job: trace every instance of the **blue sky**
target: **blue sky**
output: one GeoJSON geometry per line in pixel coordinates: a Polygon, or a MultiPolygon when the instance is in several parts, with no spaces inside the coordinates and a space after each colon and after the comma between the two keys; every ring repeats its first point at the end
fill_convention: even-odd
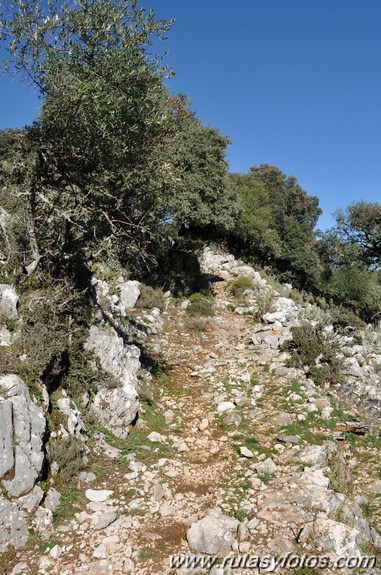
{"type": "MultiPolygon", "coordinates": [[[[324,214],[319,224],[323,228],[334,223],[331,215],[334,210],[357,200],[381,201],[379,167],[381,152],[381,2],[377,0],[237,0],[233,3],[229,0],[140,0],[141,6],[153,8],[159,17],[176,17],[176,22],[168,36],[166,45],[170,52],[167,61],[177,74],[170,84],[170,90],[187,94],[191,99],[195,110],[204,123],[218,128],[233,140],[227,155],[232,171],[247,171],[251,165],[265,163],[276,165],[288,175],[294,175],[309,194],[318,195],[324,214]]],[[[38,110],[38,101],[33,92],[19,85],[15,78],[0,81],[0,127],[19,126],[32,121],[38,110]]]]}

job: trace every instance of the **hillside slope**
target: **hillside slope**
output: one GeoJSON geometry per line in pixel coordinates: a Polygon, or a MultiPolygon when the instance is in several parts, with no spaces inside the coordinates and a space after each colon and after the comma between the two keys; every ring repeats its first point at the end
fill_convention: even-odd
{"type": "MultiPolygon", "coordinates": [[[[238,301],[230,294],[237,277],[251,277],[263,290],[269,289],[268,283],[252,270],[230,256],[219,256],[208,250],[203,257],[204,268],[212,277],[215,316],[195,317],[189,314],[189,302],[170,301],[158,334],[150,337],[150,345],[159,345],[163,369],[154,378],[151,392],[142,403],[139,418],[126,440],[105,433],[110,446],[108,454],[93,458],[74,486],[56,485],[63,494],[54,524],[39,535],[31,535],[28,546],[7,559],[18,564],[10,573],[54,573],[62,575],[131,573],[157,575],[181,572],[222,574],[231,572],[213,564],[218,559],[249,555],[278,557],[290,554],[329,557],[332,562],[324,573],[347,572],[334,567],[338,557],[357,557],[359,573],[379,573],[376,567],[365,567],[368,556],[376,556],[381,548],[379,506],[381,488],[379,458],[381,444],[375,419],[368,410],[368,421],[345,405],[346,397],[338,390],[318,387],[299,370],[285,366],[288,354],[277,349],[283,331],[267,315],[267,324],[256,320],[260,291],[247,290],[238,301]],[[196,553],[208,558],[209,565],[191,570],[178,569],[181,563],[170,565],[170,555],[196,553]]],[[[272,303],[286,311],[283,319],[289,326],[298,324],[298,308],[290,299],[279,296],[272,303]]],[[[278,323],[282,318],[279,309],[275,312],[278,323]]],[[[234,573],[246,573],[248,569],[235,569],[234,573]]],[[[319,573],[308,569],[298,573],[319,573]]]]}

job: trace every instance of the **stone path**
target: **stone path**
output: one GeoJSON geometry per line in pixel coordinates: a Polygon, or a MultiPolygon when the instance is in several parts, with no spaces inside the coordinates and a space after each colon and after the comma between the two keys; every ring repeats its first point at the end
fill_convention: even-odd
{"type": "MultiPolygon", "coordinates": [[[[75,490],[57,486],[64,494],[61,509],[70,508],[76,512],[66,519],[63,511],[59,524],[44,537],[32,539],[27,549],[18,552],[19,565],[11,573],[73,575],[122,574],[126,573],[160,575],[181,572],[169,566],[169,555],[210,550],[222,551],[227,540],[229,554],[281,555],[293,552],[358,554],[360,539],[370,555],[381,545],[381,540],[368,524],[364,511],[370,505],[362,496],[376,491],[377,471],[366,475],[367,486],[363,482],[364,463],[357,456],[351,443],[336,441],[335,424],[346,416],[336,408],[337,397],[324,395],[308,380],[295,380],[290,371],[282,370],[285,358],[279,351],[252,345],[253,316],[236,313],[234,300],[227,296],[226,287],[230,277],[226,272],[214,286],[217,308],[215,317],[195,320],[177,304],[170,304],[163,330],[155,340],[159,341],[165,370],[154,378],[154,403],[145,403],[137,425],[126,442],[114,442],[121,451],[119,459],[104,459],[93,462],[91,469],[81,475],[75,490]],[[203,533],[205,518],[212,517],[210,530],[203,533]],[[221,525],[222,537],[213,531],[215,525],[221,525]]],[[[376,446],[359,445],[370,462],[379,453],[376,446]]],[[[254,572],[236,569],[234,573],[254,572]]],[[[204,568],[192,572],[208,573],[204,568]]]]}

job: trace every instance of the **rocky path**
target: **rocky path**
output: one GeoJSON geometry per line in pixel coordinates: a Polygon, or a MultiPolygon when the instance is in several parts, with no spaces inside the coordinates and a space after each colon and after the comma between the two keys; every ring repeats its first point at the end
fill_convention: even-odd
{"type": "MultiPolygon", "coordinates": [[[[340,439],[338,424],[349,417],[339,409],[335,395],[325,395],[308,380],[294,377],[292,370],[284,369],[284,357],[279,351],[252,345],[253,316],[236,313],[234,301],[227,296],[226,287],[231,275],[222,273],[219,281],[214,284],[216,315],[207,319],[193,319],[179,304],[171,304],[162,330],[158,337],[165,369],[154,378],[154,399],[145,403],[139,420],[126,442],[108,440],[114,445],[113,459],[102,458],[81,474],[75,487],[57,486],[64,494],[56,526],[19,553],[19,564],[11,573],[73,575],[122,574],[126,573],[160,575],[184,572],[169,565],[169,555],[192,553],[223,556],[245,554],[278,556],[293,553],[350,555],[373,554],[381,545],[381,539],[367,521],[365,509],[378,513],[374,494],[381,492],[381,485],[376,485],[380,466],[372,467],[379,453],[377,444],[353,443],[340,439]],[[363,481],[365,460],[371,470],[363,481]]],[[[214,567],[210,572],[217,575],[230,572],[214,567]]],[[[200,568],[189,572],[208,573],[210,569],[200,568]]],[[[234,573],[254,572],[237,568],[234,573]]],[[[324,573],[336,573],[331,567],[324,573]]],[[[373,569],[358,572],[377,573],[373,569]]]]}

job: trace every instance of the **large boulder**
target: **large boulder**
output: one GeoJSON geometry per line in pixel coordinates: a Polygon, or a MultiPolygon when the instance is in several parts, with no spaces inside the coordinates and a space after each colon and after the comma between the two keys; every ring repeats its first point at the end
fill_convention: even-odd
{"type": "Polygon", "coordinates": [[[137,388],[137,376],[141,366],[139,361],[140,351],[135,345],[125,345],[123,339],[113,330],[93,325],[90,329],[89,336],[85,346],[86,350],[93,351],[98,359],[103,370],[111,375],[110,384],[100,387],[94,398],[92,409],[100,423],[110,430],[117,436],[123,438],[127,437],[132,423],[136,417],[139,407],[137,388]]]}
{"type": "Polygon", "coordinates": [[[357,529],[349,527],[339,522],[323,517],[319,517],[314,521],[306,525],[301,534],[300,541],[303,543],[309,543],[320,548],[323,552],[327,552],[334,558],[347,556],[348,557],[361,557],[361,552],[357,544],[357,539],[360,533],[357,529]]]}
{"type": "Polygon", "coordinates": [[[16,503],[8,500],[4,495],[0,494],[0,553],[3,553],[11,546],[17,549],[26,545],[29,536],[27,514],[23,511],[20,510],[16,503]]]}
{"type": "Polygon", "coordinates": [[[2,453],[0,460],[0,479],[12,472],[12,477],[2,482],[8,494],[13,497],[18,497],[32,489],[41,472],[45,458],[44,454],[43,445],[46,428],[46,422],[42,409],[32,401],[25,383],[17,375],[6,375],[0,377],[0,449],[2,453]]]}
{"type": "Polygon", "coordinates": [[[57,400],[57,407],[67,418],[66,428],[68,433],[73,436],[76,436],[80,438],[84,438],[85,426],[82,417],[81,413],[71,398],[67,396],[64,390],[62,390],[62,397],[57,400]]]}
{"type": "Polygon", "coordinates": [[[7,320],[14,320],[18,319],[18,315],[17,308],[19,298],[13,286],[6,284],[0,284],[0,322],[4,323],[7,320]]]}
{"type": "Polygon", "coordinates": [[[230,272],[232,268],[236,264],[234,256],[230,254],[218,254],[214,252],[211,248],[207,247],[203,251],[199,258],[199,260],[202,272],[209,274],[214,274],[219,272],[226,271],[230,272]]]}
{"type": "Polygon", "coordinates": [[[43,490],[35,483],[41,477],[45,458],[44,447],[46,432],[46,423],[42,408],[31,400],[26,384],[17,375],[5,375],[0,377],[0,478],[2,482],[3,492],[0,496],[0,553],[6,551],[9,546],[17,548],[24,546],[28,538],[29,514],[35,511],[43,499],[43,490]]]}
{"type": "Polygon", "coordinates": [[[212,509],[209,514],[200,520],[192,524],[189,529],[187,535],[187,540],[190,548],[194,552],[220,556],[221,557],[229,554],[237,532],[239,521],[231,517],[224,515],[218,510],[212,509]]]}
{"type": "Polygon", "coordinates": [[[297,317],[298,308],[293,300],[288,298],[282,297],[277,297],[272,306],[273,311],[270,313],[266,313],[262,318],[265,323],[273,324],[278,322],[284,326],[287,326],[290,322],[295,325],[295,321],[297,317]]]}
{"type": "Polygon", "coordinates": [[[131,280],[126,282],[119,285],[120,293],[120,298],[119,306],[122,310],[125,309],[132,309],[134,308],[139,297],[141,293],[140,288],[140,283],[137,281],[131,280]]]}

